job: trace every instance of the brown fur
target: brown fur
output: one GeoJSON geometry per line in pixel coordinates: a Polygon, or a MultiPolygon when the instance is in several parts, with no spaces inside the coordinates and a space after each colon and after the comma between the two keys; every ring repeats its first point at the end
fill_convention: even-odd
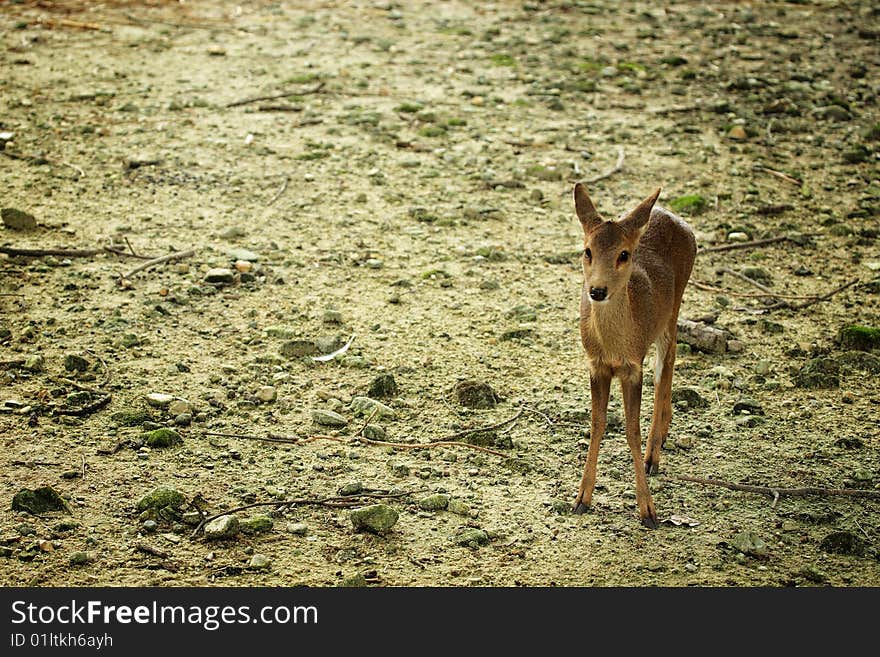
{"type": "Polygon", "coordinates": [[[645,477],[646,473],[656,473],[660,458],[660,449],[667,436],[671,419],[671,385],[675,354],[677,319],[684,290],[694,262],[696,245],[692,230],[685,222],[665,209],[655,206],[659,189],[618,221],[603,221],[582,185],[577,184],[574,191],[576,210],[584,231],[584,283],[581,299],[580,332],[590,367],[592,411],[590,447],[575,507],[576,512],[583,512],[590,504],[595,483],[599,444],[605,429],[610,382],[613,377],[620,378],[626,419],[626,433],[636,471],[636,489],[640,518],[649,527],[657,527],[657,517],[645,477]],[[644,458],[642,454],[639,422],[643,363],[649,347],[655,343],[658,349],[653,416],[644,458]],[[607,288],[607,299],[598,303],[590,298],[590,288],[607,288]],[[630,253],[627,260],[620,259],[623,251],[630,253]]]}

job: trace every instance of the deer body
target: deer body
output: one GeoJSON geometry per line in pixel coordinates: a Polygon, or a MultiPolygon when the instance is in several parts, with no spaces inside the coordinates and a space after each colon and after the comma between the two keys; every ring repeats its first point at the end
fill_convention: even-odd
{"type": "Polygon", "coordinates": [[[580,307],[580,330],[590,369],[591,407],[591,434],[589,450],[575,507],[576,513],[583,513],[590,505],[595,484],[599,446],[605,427],[611,380],[619,377],[623,398],[627,438],[636,471],[636,497],[642,523],[652,528],[657,527],[657,518],[645,476],[657,472],[661,448],[668,434],[671,417],[671,387],[675,356],[677,321],[682,298],[695,258],[696,244],[692,230],[685,222],[668,211],[654,205],[659,195],[659,189],[618,221],[603,221],[582,185],[577,184],[574,191],[576,211],[584,232],[584,281],[580,307]],[[656,344],[657,352],[654,373],[654,407],[644,458],[642,454],[639,421],[641,402],[643,361],[651,344],[656,344]]]}

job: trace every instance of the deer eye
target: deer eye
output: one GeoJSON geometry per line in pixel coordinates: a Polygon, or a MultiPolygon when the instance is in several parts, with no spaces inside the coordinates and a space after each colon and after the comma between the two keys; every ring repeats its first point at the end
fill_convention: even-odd
{"type": "Polygon", "coordinates": [[[592,260],[592,254],[590,249],[586,248],[584,252],[584,256],[591,264],[592,260]]]}
{"type": "Polygon", "coordinates": [[[618,258],[618,263],[623,263],[628,261],[630,256],[629,252],[624,250],[620,254],[618,258]]]}

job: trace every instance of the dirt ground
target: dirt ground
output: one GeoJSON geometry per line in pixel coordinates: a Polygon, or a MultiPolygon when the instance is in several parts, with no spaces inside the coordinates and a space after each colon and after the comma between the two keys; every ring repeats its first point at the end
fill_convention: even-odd
{"type": "MultiPolygon", "coordinates": [[[[459,2],[153,2],[0,2],[0,134],[0,204],[36,218],[6,216],[0,246],[22,249],[98,249],[92,256],[0,256],[0,585],[739,586],[880,586],[880,501],[866,497],[764,495],[674,478],[686,475],[770,488],[880,489],[879,370],[876,349],[839,338],[845,326],[878,327],[880,11],[873,2],[459,2]],[[662,525],[654,532],[639,525],[618,387],[612,389],[613,424],[603,441],[593,511],[580,517],[570,514],[588,445],[589,384],[578,328],[581,232],[571,201],[572,183],[604,175],[588,187],[600,211],[613,218],[662,186],[661,205],[674,207],[694,228],[701,250],[780,236],[783,242],[699,254],[681,314],[728,332],[729,350],[709,354],[679,345],[672,430],[658,475],[649,480],[662,525]],[[351,495],[339,505],[260,506],[237,512],[245,531],[223,541],[193,535],[194,508],[213,515],[245,504],[351,495]],[[504,456],[460,446],[409,449],[357,441],[365,423],[363,397],[381,396],[392,413],[374,416],[368,437],[399,443],[422,443],[512,419],[493,431],[463,435],[504,456]],[[400,517],[384,536],[354,530],[346,504],[392,506],[400,517]],[[12,511],[15,493],[48,485],[66,499],[70,513],[12,511]],[[859,281],[808,307],[766,309],[778,301],[725,270],[747,275],[778,294],[815,297],[859,281]],[[489,409],[462,405],[455,388],[464,379],[487,383],[501,400],[489,409]],[[182,492],[184,504],[141,513],[137,502],[159,485],[182,492]],[[167,447],[145,445],[146,435],[172,427],[183,442],[167,447]],[[195,251],[126,276],[142,258],[195,251]],[[315,413],[342,415],[344,427],[316,425],[315,413]],[[294,444],[255,439],[333,437],[294,444]],[[349,349],[323,362],[311,356],[345,346],[349,349]]],[[[641,431],[650,422],[652,377],[647,367],[641,431]]]]}

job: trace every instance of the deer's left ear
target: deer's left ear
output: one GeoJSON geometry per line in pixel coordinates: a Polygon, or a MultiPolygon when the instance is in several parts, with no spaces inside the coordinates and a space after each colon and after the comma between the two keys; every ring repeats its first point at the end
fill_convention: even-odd
{"type": "Polygon", "coordinates": [[[639,238],[646,228],[651,215],[652,210],[661,192],[659,187],[655,192],[644,200],[634,209],[618,222],[620,226],[627,234],[635,233],[639,238]]]}

